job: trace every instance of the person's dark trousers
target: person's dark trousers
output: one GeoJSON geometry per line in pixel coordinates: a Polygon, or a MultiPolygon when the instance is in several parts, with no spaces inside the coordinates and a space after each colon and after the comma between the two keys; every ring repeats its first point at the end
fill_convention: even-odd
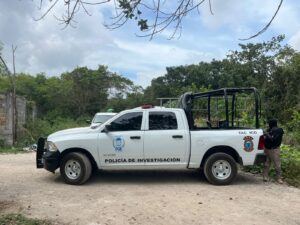
{"type": "Polygon", "coordinates": [[[267,157],[267,159],[265,163],[264,168],[263,174],[264,180],[268,179],[270,169],[271,165],[271,163],[273,163],[275,168],[276,174],[276,181],[281,180],[282,176],[281,166],[280,155],[280,147],[273,149],[265,149],[265,153],[267,157]]]}

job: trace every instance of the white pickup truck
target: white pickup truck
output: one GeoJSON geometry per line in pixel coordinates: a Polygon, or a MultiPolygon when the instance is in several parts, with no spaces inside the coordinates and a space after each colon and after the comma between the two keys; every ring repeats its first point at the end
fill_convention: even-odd
{"type": "Polygon", "coordinates": [[[217,185],[225,185],[231,183],[237,175],[238,165],[253,165],[263,161],[265,156],[263,152],[264,146],[263,130],[259,129],[258,114],[259,102],[258,95],[255,88],[240,88],[238,89],[221,89],[209,92],[195,94],[187,93],[180,98],[179,108],[165,108],[148,105],[138,108],[123,111],[98,127],[89,127],[64,130],[49,135],[47,139],[40,138],[38,142],[37,159],[37,167],[53,172],[59,168],[62,178],[69,184],[83,184],[90,178],[93,169],[109,170],[114,169],[122,170],[127,169],[195,169],[203,168],[205,176],[210,183],[217,185]],[[248,92],[254,94],[255,105],[254,128],[240,127],[241,120],[235,119],[239,116],[236,110],[238,93],[243,95],[248,92]],[[212,113],[215,99],[218,107],[224,109],[224,113],[218,114],[218,121],[216,121],[217,114],[212,113]],[[205,100],[205,110],[198,108],[202,103],[196,103],[197,99],[205,100]],[[219,119],[224,116],[224,120],[219,119]]]}

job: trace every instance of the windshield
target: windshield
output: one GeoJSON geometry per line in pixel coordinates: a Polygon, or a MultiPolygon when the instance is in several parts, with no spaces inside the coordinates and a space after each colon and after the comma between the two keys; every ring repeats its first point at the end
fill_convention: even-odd
{"type": "Polygon", "coordinates": [[[95,115],[94,119],[93,119],[92,123],[103,123],[105,122],[114,116],[115,115],[95,115]]]}

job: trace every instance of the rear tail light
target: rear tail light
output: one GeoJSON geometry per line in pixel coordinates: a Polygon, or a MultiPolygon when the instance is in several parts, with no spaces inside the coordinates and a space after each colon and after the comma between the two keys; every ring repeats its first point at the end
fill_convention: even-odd
{"type": "Polygon", "coordinates": [[[259,139],[258,148],[258,150],[264,150],[265,142],[264,136],[262,134],[259,139]]]}

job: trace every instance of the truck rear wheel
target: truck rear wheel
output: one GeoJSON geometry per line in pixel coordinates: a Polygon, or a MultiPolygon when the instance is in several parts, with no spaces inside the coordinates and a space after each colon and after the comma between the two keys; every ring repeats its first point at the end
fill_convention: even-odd
{"type": "Polygon", "coordinates": [[[225,153],[216,153],[210,156],[209,156],[204,165],[204,172],[205,176],[210,183],[216,185],[227,185],[231,183],[235,178],[237,174],[237,166],[235,161],[232,156],[229,155],[225,153]]]}
{"type": "Polygon", "coordinates": [[[74,152],[70,153],[69,153],[63,157],[62,162],[61,160],[60,171],[61,175],[66,183],[75,185],[79,185],[84,183],[89,179],[91,175],[92,169],[91,163],[87,156],[81,153],[74,152]]]}

